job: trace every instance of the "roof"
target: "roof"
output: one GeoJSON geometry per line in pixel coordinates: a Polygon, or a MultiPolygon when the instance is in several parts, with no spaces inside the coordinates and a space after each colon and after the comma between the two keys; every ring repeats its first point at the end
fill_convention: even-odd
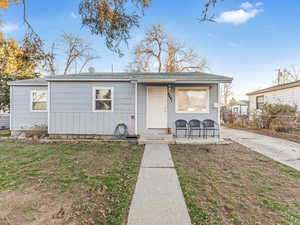
{"type": "Polygon", "coordinates": [[[299,87],[300,85],[300,80],[297,80],[297,81],[284,84],[272,86],[272,87],[267,88],[255,91],[248,93],[247,94],[248,96],[253,95],[255,95],[269,92],[281,90],[290,88],[299,87]]]}
{"type": "Polygon", "coordinates": [[[34,78],[36,79],[31,79],[19,80],[8,82],[9,85],[23,85],[21,86],[25,85],[31,86],[30,85],[47,86],[48,84],[48,83],[46,79],[47,78],[34,78]]]}
{"type": "Polygon", "coordinates": [[[122,81],[153,82],[160,83],[166,82],[170,83],[181,82],[213,82],[228,83],[232,82],[232,78],[230,77],[212,74],[199,72],[162,73],[154,73],[148,72],[150,73],[86,73],[76,74],[62,75],[50,76],[42,78],[9,82],[9,85],[47,85],[47,81],[122,81]]]}

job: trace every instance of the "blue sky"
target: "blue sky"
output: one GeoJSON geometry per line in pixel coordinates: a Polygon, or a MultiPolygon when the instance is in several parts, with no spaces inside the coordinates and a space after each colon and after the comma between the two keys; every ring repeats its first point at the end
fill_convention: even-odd
{"type": "MultiPolygon", "coordinates": [[[[200,17],[203,3],[207,0],[166,0],[162,1],[154,0],[150,8],[145,10],[145,15],[141,20],[141,29],[132,29],[132,37],[128,47],[123,47],[125,56],[120,58],[115,54],[107,50],[101,37],[92,36],[87,29],[81,28],[80,19],[78,15],[78,8],[79,0],[53,0],[49,1],[31,0],[27,2],[29,19],[36,30],[47,43],[57,40],[63,32],[72,32],[90,41],[101,58],[93,62],[93,66],[99,71],[111,71],[111,64],[114,64],[115,71],[123,71],[130,60],[133,46],[142,38],[145,30],[151,25],[159,23],[163,25],[171,36],[175,37],[194,49],[202,56],[206,57],[209,63],[210,72],[234,77],[233,90],[235,98],[245,98],[245,93],[252,90],[272,85],[276,69],[293,65],[300,67],[300,22],[299,18],[300,2],[292,0],[280,1],[269,0],[255,1],[226,0],[218,5],[214,10],[218,23],[200,23],[196,20],[200,17]]],[[[2,20],[7,23],[1,28],[5,33],[5,37],[13,37],[20,41],[24,31],[22,27],[22,12],[20,6],[13,6],[7,11],[2,12],[2,20]]]]}

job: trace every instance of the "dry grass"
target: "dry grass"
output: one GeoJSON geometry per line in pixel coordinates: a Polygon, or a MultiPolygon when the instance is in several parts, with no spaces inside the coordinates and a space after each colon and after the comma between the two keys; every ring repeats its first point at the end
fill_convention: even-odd
{"type": "Polygon", "coordinates": [[[124,142],[116,143],[94,142],[45,144],[34,144],[10,141],[1,141],[0,147],[0,225],[61,225],[94,224],[125,224],[130,202],[136,181],[143,149],[139,146],[124,142]]]}
{"type": "Polygon", "coordinates": [[[197,225],[208,225],[219,224],[229,225],[233,224],[254,225],[273,225],[277,224],[292,225],[300,224],[300,172],[276,162],[264,156],[252,151],[241,145],[235,143],[228,145],[219,145],[195,146],[175,145],[171,146],[171,150],[179,176],[180,181],[193,223],[197,225]]]}

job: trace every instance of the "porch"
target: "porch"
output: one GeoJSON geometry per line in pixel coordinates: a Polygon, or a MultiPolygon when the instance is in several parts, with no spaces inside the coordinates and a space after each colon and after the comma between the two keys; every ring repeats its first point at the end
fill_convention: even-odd
{"type": "Polygon", "coordinates": [[[171,134],[166,134],[164,135],[141,135],[138,140],[139,145],[140,144],[173,144],[230,144],[231,142],[227,139],[220,137],[212,137],[210,136],[206,138],[196,136],[190,137],[179,136],[177,137],[171,134]]]}

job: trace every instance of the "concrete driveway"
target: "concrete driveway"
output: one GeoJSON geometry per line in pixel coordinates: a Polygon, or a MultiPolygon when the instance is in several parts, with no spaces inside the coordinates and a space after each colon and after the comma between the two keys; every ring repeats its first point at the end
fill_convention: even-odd
{"type": "Polygon", "coordinates": [[[221,134],[223,138],[229,138],[253,150],[273,159],[274,160],[284,164],[292,167],[300,171],[300,144],[282,139],[258,134],[250,132],[239,130],[234,129],[222,128],[221,134]]]}

